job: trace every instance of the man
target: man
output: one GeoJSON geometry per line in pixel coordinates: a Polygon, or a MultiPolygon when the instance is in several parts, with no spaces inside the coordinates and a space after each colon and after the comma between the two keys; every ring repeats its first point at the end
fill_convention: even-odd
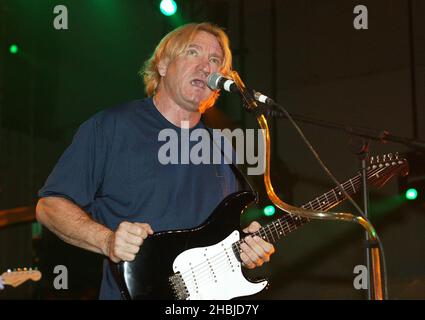
{"type": "MultiPolygon", "coordinates": [[[[201,113],[213,105],[218,95],[207,87],[206,82],[208,75],[213,72],[229,73],[231,66],[231,54],[227,36],[221,29],[208,23],[185,25],[169,33],[160,43],[152,56],[145,65],[143,73],[148,98],[132,102],[100,112],[81,125],[71,144],[62,156],[39,193],[40,199],[36,208],[37,219],[66,242],[101,254],[115,262],[132,261],[139,250],[143,250],[143,241],[154,232],[190,228],[201,224],[225,196],[238,190],[238,180],[229,164],[176,165],[162,165],[158,160],[158,151],[161,146],[158,137],[159,131],[170,128],[180,132],[183,123],[188,124],[188,131],[204,127],[201,121],[201,113]]],[[[248,236],[242,246],[241,260],[247,268],[253,268],[267,262],[275,247],[260,238],[248,236]]],[[[120,299],[120,293],[105,259],[100,299],[120,299]]],[[[254,221],[244,232],[256,232],[261,225],[254,221]]]]}

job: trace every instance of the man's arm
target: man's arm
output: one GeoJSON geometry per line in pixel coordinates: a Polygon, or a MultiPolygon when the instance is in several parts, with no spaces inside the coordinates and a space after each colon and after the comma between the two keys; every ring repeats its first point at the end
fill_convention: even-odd
{"type": "Polygon", "coordinates": [[[117,262],[124,260],[129,261],[133,260],[144,240],[150,234],[154,234],[149,224],[122,222],[115,232],[99,223],[95,222],[87,213],[74,203],[66,199],[58,197],[47,197],[39,200],[36,209],[36,219],[63,240],[68,243],[82,248],[88,250],[108,256],[112,261],[117,262]]]}

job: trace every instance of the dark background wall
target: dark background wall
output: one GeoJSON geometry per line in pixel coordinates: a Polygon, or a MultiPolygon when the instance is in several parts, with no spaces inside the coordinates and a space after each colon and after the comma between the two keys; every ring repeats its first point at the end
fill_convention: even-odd
{"type": "MultiPolygon", "coordinates": [[[[98,111],[122,102],[143,97],[143,83],[136,73],[162,37],[181,22],[209,20],[223,26],[229,34],[234,55],[234,67],[250,86],[269,94],[293,113],[345,124],[388,130],[395,135],[425,139],[425,2],[418,0],[370,0],[366,1],[306,0],[231,0],[179,1],[181,19],[163,17],[158,9],[158,0],[57,1],[1,0],[0,5],[0,154],[0,210],[36,204],[37,191],[72,138],[78,125],[98,111]],[[68,7],[69,30],[53,29],[53,8],[59,3],[68,7]],[[354,7],[360,4],[367,6],[369,15],[367,31],[353,29],[354,7]],[[8,48],[11,43],[18,43],[20,50],[19,55],[9,55],[8,48]]],[[[271,263],[252,274],[257,276],[264,272],[271,278],[271,288],[258,297],[266,299],[364,299],[367,293],[353,289],[354,265],[364,264],[363,231],[358,227],[335,222],[309,224],[280,242],[271,263]]],[[[100,257],[62,243],[44,229],[40,240],[37,225],[26,223],[0,229],[0,273],[7,268],[37,264],[43,273],[43,281],[0,292],[0,298],[96,298],[100,273],[100,257]],[[59,264],[69,265],[69,291],[52,290],[53,267],[59,264]]],[[[391,199],[399,192],[396,178],[371,193],[372,219],[386,249],[390,299],[425,298],[425,261],[423,252],[425,223],[424,208],[403,204],[390,207],[391,199]]],[[[288,201],[298,206],[316,197],[333,186],[288,121],[282,119],[272,122],[272,138],[275,149],[272,168],[275,188],[288,201]]],[[[347,180],[358,170],[358,161],[348,148],[349,134],[307,124],[300,124],[321,157],[338,179],[347,180]]],[[[238,99],[223,94],[216,108],[239,127],[256,128],[255,118],[243,112],[238,99]]],[[[371,142],[371,153],[408,152],[408,148],[400,144],[371,142]]],[[[356,212],[350,204],[338,207],[341,211],[356,212]]],[[[264,195],[261,180],[255,178],[256,188],[264,195]]]]}

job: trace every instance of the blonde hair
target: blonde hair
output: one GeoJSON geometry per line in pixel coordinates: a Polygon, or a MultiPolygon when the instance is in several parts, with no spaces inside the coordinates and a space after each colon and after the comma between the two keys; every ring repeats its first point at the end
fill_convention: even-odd
{"type": "MultiPolygon", "coordinates": [[[[160,42],[152,55],[145,63],[139,73],[143,78],[145,86],[145,90],[148,96],[153,96],[156,92],[161,77],[158,71],[158,64],[163,60],[173,61],[176,57],[184,52],[198,32],[203,31],[210,33],[216,37],[224,54],[222,65],[220,71],[223,75],[227,75],[230,73],[232,64],[232,55],[229,44],[229,40],[224,30],[217,26],[207,22],[202,23],[192,23],[184,25],[168,33],[160,42]]],[[[210,98],[202,102],[199,111],[203,112],[207,109],[213,106],[219,95],[217,91],[215,91],[210,98]]]]}

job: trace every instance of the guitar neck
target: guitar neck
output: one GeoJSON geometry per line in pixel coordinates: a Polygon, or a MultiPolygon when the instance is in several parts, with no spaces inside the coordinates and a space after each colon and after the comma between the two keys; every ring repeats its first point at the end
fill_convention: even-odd
{"type": "MultiPolygon", "coordinates": [[[[327,211],[336,206],[343,201],[347,199],[342,189],[351,196],[358,192],[361,187],[361,176],[359,173],[358,175],[341,184],[340,187],[336,187],[316,198],[302,205],[301,208],[316,211],[327,211]]],[[[311,220],[294,214],[288,213],[266,225],[256,232],[255,234],[261,237],[267,241],[273,243],[307,223],[311,220]]]]}
{"type": "MultiPolygon", "coordinates": [[[[339,204],[347,198],[346,194],[351,195],[355,194],[361,189],[362,181],[362,176],[359,172],[357,175],[318,197],[301,206],[304,209],[324,212],[339,204]]],[[[397,154],[394,159],[392,154],[383,156],[384,163],[379,162],[378,156],[375,162],[371,160],[371,165],[368,169],[366,175],[367,182],[373,185],[380,186],[390,179],[394,174],[398,173],[402,175],[408,174],[408,164],[406,159],[399,159],[397,154]]],[[[270,243],[273,243],[310,221],[309,219],[290,213],[285,213],[282,217],[273,221],[259,229],[257,232],[253,233],[254,236],[258,236],[270,243]]],[[[232,244],[235,252],[240,252],[240,245],[245,241],[242,239],[232,244]]]]}
{"type": "MultiPolygon", "coordinates": [[[[339,186],[334,188],[318,197],[302,205],[303,209],[318,211],[326,211],[337,205],[346,199],[346,197],[342,190],[351,196],[357,192],[361,187],[361,175],[359,174],[354,177],[346,181],[339,186]]],[[[275,220],[259,229],[258,231],[252,234],[260,237],[270,243],[273,243],[310,221],[309,219],[301,217],[297,215],[286,213],[280,218],[275,220]]],[[[240,251],[240,244],[244,241],[241,240],[233,244],[237,247],[234,249],[240,251]]],[[[368,180],[372,180],[376,172],[374,173],[368,173],[368,180]]]]}

